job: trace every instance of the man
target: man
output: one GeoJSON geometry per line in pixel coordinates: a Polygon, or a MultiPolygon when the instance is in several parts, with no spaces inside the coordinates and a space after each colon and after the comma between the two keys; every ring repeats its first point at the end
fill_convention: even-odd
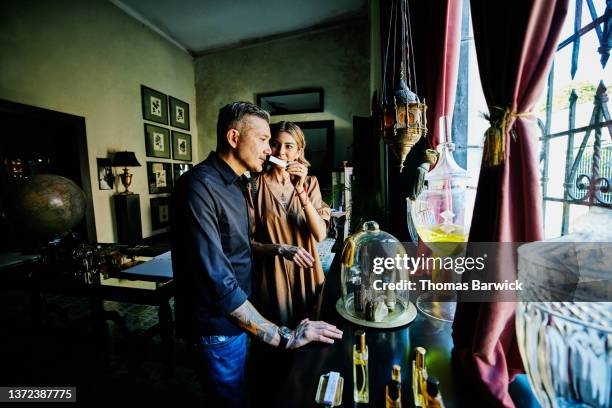
{"type": "Polygon", "coordinates": [[[306,319],[294,330],[278,326],[262,317],[248,300],[251,288],[251,276],[252,258],[250,242],[251,224],[247,205],[245,171],[260,172],[270,150],[269,114],[251,103],[237,102],[225,106],[219,112],[217,127],[217,151],[180,178],[173,193],[172,212],[172,257],[176,289],[176,319],[179,332],[197,351],[205,395],[211,406],[242,406],[244,402],[243,382],[246,351],[246,332],[272,346],[288,349],[298,348],[312,341],[331,343],[342,337],[342,332],[330,324],[306,319]]]}

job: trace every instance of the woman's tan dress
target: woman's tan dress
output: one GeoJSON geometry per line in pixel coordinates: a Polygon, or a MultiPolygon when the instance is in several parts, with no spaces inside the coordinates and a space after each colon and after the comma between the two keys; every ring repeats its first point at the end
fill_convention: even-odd
{"type": "MultiPolygon", "coordinates": [[[[304,318],[318,319],[321,292],[325,278],[316,247],[317,242],[311,233],[297,193],[293,192],[285,209],[281,203],[280,198],[275,196],[270,189],[267,177],[261,174],[253,178],[252,185],[253,216],[254,224],[254,241],[264,244],[284,244],[302,247],[315,258],[314,267],[304,269],[280,256],[260,255],[255,254],[253,276],[253,300],[257,308],[265,318],[278,324],[294,327],[304,318]]],[[[325,222],[329,225],[330,215],[330,208],[322,199],[318,182],[315,176],[308,176],[305,183],[309,200],[325,222]]]]}

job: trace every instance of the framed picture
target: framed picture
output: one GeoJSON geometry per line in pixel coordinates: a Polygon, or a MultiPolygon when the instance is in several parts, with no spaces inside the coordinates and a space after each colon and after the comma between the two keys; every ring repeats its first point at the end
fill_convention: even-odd
{"type": "Polygon", "coordinates": [[[114,187],[115,176],[114,176],[111,165],[111,158],[97,158],[98,175],[99,187],[100,190],[112,190],[114,187]]]}
{"type": "Polygon", "coordinates": [[[152,230],[158,230],[169,226],[170,216],[170,197],[156,197],[150,199],[151,216],[151,220],[152,230]]]}
{"type": "Polygon", "coordinates": [[[308,89],[256,94],[257,105],[266,110],[272,115],[282,115],[321,112],[324,112],[324,98],[323,89],[317,88],[308,89]]]}
{"type": "Polygon", "coordinates": [[[172,131],[172,141],[173,159],[177,160],[190,161],[192,160],[191,137],[190,135],[182,132],[172,131]]]}
{"type": "Polygon", "coordinates": [[[143,85],[141,85],[142,106],[143,112],[143,118],[147,120],[163,124],[168,124],[168,100],[166,95],[143,85]]]}
{"type": "Polygon", "coordinates": [[[145,131],[146,157],[166,158],[170,158],[171,147],[170,142],[170,133],[169,129],[150,124],[145,123],[144,127],[145,131]]]}
{"type": "Polygon", "coordinates": [[[185,173],[193,167],[193,164],[189,163],[174,163],[173,166],[173,182],[175,186],[177,184],[176,183],[180,176],[185,173]]]}
{"type": "Polygon", "coordinates": [[[170,116],[170,125],[174,127],[180,128],[186,130],[190,130],[190,121],[189,104],[178,99],[170,96],[169,98],[170,116]]]}
{"type": "Polygon", "coordinates": [[[172,180],[172,172],[171,163],[155,162],[147,162],[147,174],[149,189],[149,193],[151,194],[170,193],[173,185],[172,180]]]}

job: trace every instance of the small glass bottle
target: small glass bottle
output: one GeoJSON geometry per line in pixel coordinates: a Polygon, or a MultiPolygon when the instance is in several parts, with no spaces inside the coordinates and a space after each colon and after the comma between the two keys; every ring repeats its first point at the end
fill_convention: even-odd
{"type": "Polygon", "coordinates": [[[439,381],[434,377],[428,377],[426,387],[427,392],[426,399],[426,404],[427,408],[444,408],[444,406],[441,395],[439,389],[439,381]]]}
{"type": "Polygon", "coordinates": [[[386,393],[385,404],[386,408],[401,408],[401,367],[398,365],[394,365],[393,367],[391,379],[386,387],[386,393]]]}
{"type": "Polygon", "coordinates": [[[401,366],[397,364],[394,364],[392,370],[392,380],[394,380],[400,383],[401,383],[401,366]]]}
{"type": "Polygon", "coordinates": [[[360,314],[364,312],[364,296],[361,277],[360,275],[355,275],[352,280],[353,288],[353,299],[354,309],[355,313],[359,313],[360,314]]]}
{"type": "Polygon", "coordinates": [[[354,402],[359,403],[369,403],[368,369],[368,350],[365,339],[365,332],[360,330],[355,332],[356,341],[355,342],[353,356],[353,368],[354,390],[354,402]]]}
{"type": "Polygon", "coordinates": [[[413,360],[412,383],[414,402],[415,407],[426,407],[426,387],[427,373],[425,365],[425,358],[426,350],[422,347],[417,347],[415,360],[413,360]]]}

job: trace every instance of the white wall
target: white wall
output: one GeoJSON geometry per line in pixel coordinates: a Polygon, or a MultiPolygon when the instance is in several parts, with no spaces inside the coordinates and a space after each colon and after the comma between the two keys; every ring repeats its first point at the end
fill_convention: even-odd
{"type": "Polygon", "coordinates": [[[195,69],[197,100],[197,124],[200,137],[200,157],[205,158],[208,153],[216,147],[216,121],[219,108],[232,101],[247,101],[256,102],[255,97],[257,93],[271,92],[311,87],[322,87],[325,95],[324,112],[305,114],[272,116],[272,123],[283,120],[298,121],[335,120],[335,132],[334,165],[338,166],[341,160],[351,159],[349,148],[353,138],[352,116],[368,116],[370,111],[370,30],[368,20],[362,19],[325,31],[272,41],[252,46],[221,51],[196,58],[195,69]]]}
{"type": "Polygon", "coordinates": [[[134,179],[130,190],[140,194],[141,211],[144,237],[151,235],[150,209],[147,183],[144,129],[141,106],[140,84],[143,84],[189,103],[191,112],[191,129],[194,163],[198,160],[198,142],[195,118],[194,62],[192,57],[138,22],[110,3],[102,0],[56,0],[52,1],[18,1],[4,5],[0,18],[0,98],[8,100],[85,117],[93,200],[98,242],[112,242],[116,240],[116,232],[111,209],[113,191],[98,189],[96,158],[108,157],[109,152],[121,150],[134,151],[143,167],[132,169],[134,179]]]}

